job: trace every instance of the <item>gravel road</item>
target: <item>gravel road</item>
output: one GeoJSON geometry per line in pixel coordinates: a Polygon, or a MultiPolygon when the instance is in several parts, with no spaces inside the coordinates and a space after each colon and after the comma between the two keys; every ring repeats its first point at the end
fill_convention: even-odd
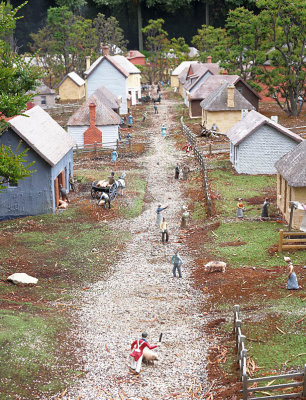
{"type": "Polygon", "coordinates": [[[174,180],[174,169],[178,155],[170,140],[161,137],[160,129],[163,122],[167,122],[167,130],[171,129],[169,117],[174,104],[171,100],[163,100],[159,108],[159,114],[153,117],[154,125],[147,131],[150,142],[150,151],[138,161],[147,173],[147,195],[152,201],[138,218],[130,220],[123,220],[119,227],[130,231],[133,237],[106,280],[97,282],[83,296],[83,305],[77,316],[78,334],[84,345],[83,354],[87,374],[73,385],[61,399],[66,400],[98,400],[103,399],[124,400],[154,400],[199,398],[203,400],[207,386],[205,370],[207,343],[203,328],[205,321],[197,306],[197,298],[202,295],[193,289],[189,277],[189,273],[192,266],[192,256],[179,240],[181,208],[184,202],[180,189],[180,182],[174,180]],[[128,369],[128,358],[131,343],[147,330],[149,343],[154,344],[163,332],[163,343],[157,350],[159,360],[153,365],[143,365],[140,375],[135,375],[128,369]],[[170,239],[169,244],[162,245],[159,231],[155,224],[156,215],[155,210],[158,204],[169,204],[169,208],[163,213],[169,223],[170,239]],[[175,248],[180,248],[180,253],[183,260],[183,279],[172,277],[170,260],[175,248]]]}

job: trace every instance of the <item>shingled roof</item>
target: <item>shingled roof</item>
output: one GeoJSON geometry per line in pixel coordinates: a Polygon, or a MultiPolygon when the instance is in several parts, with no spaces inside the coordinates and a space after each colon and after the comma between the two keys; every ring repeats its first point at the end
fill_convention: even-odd
{"type": "Polygon", "coordinates": [[[67,74],[63,79],[57,86],[58,87],[68,78],[69,78],[80,87],[84,85],[85,85],[85,81],[75,72],[71,72],[67,74]]]}
{"type": "Polygon", "coordinates": [[[241,78],[237,75],[212,75],[207,78],[201,85],[197,90],[190,94],[190,98],[193,100],[202,99],[202,100],[206,98],[208,96],[214,91],[219,88],[222,84],[226,83],[230,84],[234,84],[241,78]]]}
{"type": "Polygon", "coordinates": [[[188,77],[186,77],[186,81],[184,86],[186,90],[191,91],[197,83],[201,80],[203,76],[209,72],[213,75],[215,75],[219,74],[219,64],[217,63],[197,63],[189,65],[189,70],[191,66],[193,74],[188,77]],[[189,79],[192,78],[194,79],[189,79]]]}
{"type": "Polygon", "coordinates": [[[56,91],[50,88],[42,82],[41,82],[39,86],[34,90],[31,90],[26,93],[33,93],[41,95],[56,95],[56,91]]]}
{"type": "Polygon", "coordinates": [[[18,136],[23,140],[51,166],[55,166],[68,152],[74,145],[74,140],[52,117],[39,106],[35,106],[29,110],[25,111],[23,116],[17,116],[12,118],[8,121],[9,125],[18,136]]]}
{"type": "Polygon", "coordinates": [[[200,103],[201,107],[205,110],[210,111],[230,111],[246,109],[249,110],[253,110],[256,108],[236,89],[234,89],[234,107],[228,107],[227,101],[228,95],[228,83],[225,83],[218,88],[214,91],[206,98],[200,103]]]}
{"type": "Polygon", "coordinates": [[[184,85],[186,81],[187,75],[189,68],[190,67],[185,67],[187,68],[184,68],[182,72],[179,73],[178,78],[179,82],[183,85],[184,85]]]}
{"type": "Polygon", "coordinates": [[[102,62],[106,60],[110,62],[119,72],[127,78],[129,74],[124,68],[115,61],[114,57],[107,55],[105,56],[101,56],[91,65],[89,69],[84,72],[84,74],[88,79],[88,77],[102,62]]]}
{"type": "Polygon", "coordinates": [[[116,55],[111,57],[115,60],[115,62],[118,64],[125,70],[130,74],[139,74],[142,72],[133,64],[125,57],[121,55],[116,55]]]}
{"type": "Polygon", "coordinates": [[[275,164],[276,169],[288,183],[291,187],[306,187],[306,140],[303,140],[301,143],[286,154],[279,160],[275,164]]]}
{"type": "Polygon", "coordinates": [[[176,76],[180,75],[181,72],[187,68],[189,68],[190,65],[193,64],[197,63],[197,61],[183,61],[173,70],[171,74],[172,76],[176,76]]]}
{"type": "Polygon", "coordinates": [[[140,52],[137,50],[131,50],[129,51],[128,52],[127,59],[129,60],[135,58],[145,58],[145,55],[140,52]]]}
{"type": "Polygon", "coordinates": [[[120,108],[114,95],[111,97],[106,99],[106,95],[110,93],[105,87],[101,87],[96,90],[76,112],[70,117],[68,121],[67,126],[90,126],[89,113],[89,104],[93,103],[96,104],[96,126],[116,125],[120,125],[120,116],[115,112],[109,104],[116,105],[116,108],[120,108]]]}
{"type": "Polygon", "coordinates": [[[283,126],[273,121],[269,118],[263,115],[256,111],[252,110],[241,120],[226,132],[226,134],[230,140],[234,145],[238,145],[245,139],[249,136],[259,128],[264,125],[268,125],[288,137],[299,143],[302,142],[303,139],[299,136],[283,126]]]}

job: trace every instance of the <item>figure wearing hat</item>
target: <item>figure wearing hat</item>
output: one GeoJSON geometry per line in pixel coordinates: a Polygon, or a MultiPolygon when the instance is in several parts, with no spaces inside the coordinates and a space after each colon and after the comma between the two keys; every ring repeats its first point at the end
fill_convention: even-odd
{"type": "Polygon", "coordinates": [[[236,212],[236,217],[239,218],[243,218],[244,216],[244,206],[242,202],[242,198],[238,198],[238,200],[236,212]]]}
{"type": "Polygon", "coordinates": [[[130,368],[134,370],[138,374],[139,374],[141,367],[143,356],[144,349],[148,348],[148,349],[152,350],[160,345],[160,341],[157,345],[150,346],[146,339],[148,335],[147,334],[146,332],[143,332],[141,338],[134,341],[131,345],[132,352],[130,354],[130,368]]]}

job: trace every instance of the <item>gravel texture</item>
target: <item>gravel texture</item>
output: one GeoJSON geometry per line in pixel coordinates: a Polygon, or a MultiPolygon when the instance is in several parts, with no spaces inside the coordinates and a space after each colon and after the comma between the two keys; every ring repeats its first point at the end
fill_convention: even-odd
{"type": "Polygon", "coordinates": [[[83,304],[77,316],[78,334],[84,345],[83,357],[87,374],[73,385],[61,399],[66,400],[79,399],[94,400],[103,399],[124,400],[150,400],[198,398],[203,399],[207,387],[205,362],[207,343],[203,328],[205,321],[198,308],[197,301],[198,296],[204,296],[192,288],[189,275],[192,264],[192,256],[179,240],[181,209],[184,203],[180,190],[180,182],[174,180],[174,168],[178,159],[178,154],[168,137],[163,139],[160,133],[161,124],[166,121],[168,133],[171,129],[170,115],[173,104],[170,100],[163,100],[159,108],[159,114],[152,117],[154,124],[148,133],[151,151],[138,161],[147,173],[147,197],[152,200],[138,218],[130,220],[123,220],[119,227],[130,231],[133,238],[106,280],[97,282],[82,296],[83,304]],[[147,331],[149,344],[154,344],[158,341],[159,333],[163,333],[162,345],[156,351],[160,359],[153,365],[143,364],[140,375],[134,375],[128,367],[128,356],[130,352],[130,345],[143,331],[147,331]],[[159,203],[170,206],[163,213],[169,223],[170,240],[168,244],[162,244],[160,231],[155,225],[156,214],[155,209],[159,203]],[[172,265],[170,261],[175,248],[180,248],[180,254],[183,260],[183,279],[172,277],[172,265]]]}

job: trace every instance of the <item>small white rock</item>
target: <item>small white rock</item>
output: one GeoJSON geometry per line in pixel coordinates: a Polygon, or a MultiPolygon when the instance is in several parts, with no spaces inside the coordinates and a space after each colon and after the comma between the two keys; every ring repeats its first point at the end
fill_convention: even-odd
{"type": "Polygon", "coordinates": [[[32,277],[25,273],[15,273],[13,274],[7,278],[7,280],[12,282],[15,284],[37,284],[38,280],[37,278],[32,277]]]}

